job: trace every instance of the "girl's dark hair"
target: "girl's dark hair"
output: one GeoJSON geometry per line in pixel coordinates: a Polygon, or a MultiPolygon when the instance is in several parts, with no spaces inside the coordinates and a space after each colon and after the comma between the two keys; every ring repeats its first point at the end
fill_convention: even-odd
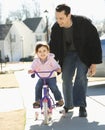
{"type": "Polygon", "coordinates": [[[65,4],[61,4],[56,7],[56,12],[58,12],[65,11],[65,15],[66,15],[70,14],[71,10],[71,8],[65,4]]]}
{"type": "Polygon", "coordinates": [[[39,48],[44,47],[46,47],[49,52],[50,50],[49,46],[46,42],[46,44],[40,43],[38,43],[35,48],[35,52],[37,53],[39,48]]]}

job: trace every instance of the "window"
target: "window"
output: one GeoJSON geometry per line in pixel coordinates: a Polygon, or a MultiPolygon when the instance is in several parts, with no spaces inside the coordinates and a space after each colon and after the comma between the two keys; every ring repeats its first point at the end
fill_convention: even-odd
{"type": "Polygon", "coordinates": [[[42,36],[40,35],[36,35],[36,41],[41,41],[42,40],[42,36]]]}
{"type": "Polygon", "coordinates": [[[10,34],[10,41],[12,42],[16,42],[16,35],[14,34],[10,34]]]}

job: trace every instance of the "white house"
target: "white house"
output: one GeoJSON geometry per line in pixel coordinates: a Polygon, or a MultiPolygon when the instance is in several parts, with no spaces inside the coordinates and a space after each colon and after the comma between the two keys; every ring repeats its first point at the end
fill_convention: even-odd
{"type": "Polygon", "coordinates": [[[46,37],[46,24],[43,18],[41,17],[36,17],[34,18],[27,18],[27,19],[23,21],[26,25],[29,29],[30,27],[30,31],[31,29],[34,34],[35,42],[40,41],[46,41],[47,40],[46,37]]]}
{"type": "Polygon", "coordinates": [[[28,27],[24,25],[24,23],[19,21],[15,21],[12,25],[6,37],[5,36],[3,47],[4,47],[3,50],[4,50],[2,54],[2,57],[4,60],[5,56],[9,55],[8,56],[11,62],[12,61],[19,61],[20,59],[20,58],[28,56],[33,51],[34,45],[34,36],[32,32],[28,27]]]}
{"type": "Polygon", "coordinates": [[[27,57],[33,54],[34,50],[35,44],[37,41],[45,41],[46,37],[44,36],[46,35],[45,31],[46,25],[42,18],[40,17],[36,18],[29,18],[23,21],[15,21],[10,25],[0,25],[0,29],[2,26],[2,30],[0,30],[0,46],[1,58],[4,59],[8,54],[10,61],[19,61],[21,57],[22,58],[27,57]],[[4,31],[5,29],[5,33],[4,31]]]}

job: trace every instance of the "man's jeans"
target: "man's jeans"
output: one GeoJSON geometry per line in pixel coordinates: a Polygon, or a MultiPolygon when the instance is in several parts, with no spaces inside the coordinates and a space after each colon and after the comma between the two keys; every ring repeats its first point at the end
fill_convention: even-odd
{"type": "Polygon", "coordinates": [[[87,75],[88,67],[82,62],[81,61],[76,52],[69,52],[66,56],[64,60],[62,76],[63,82],[63,91],[65,103],[65,107],[68,108],[70,108],[72,106],[84,106],[85,108],[86,104],[86,97],[87,83],[88,79],[87,81],[87,75]]]}
{"type": "MultiPolygon", "coordinates": [[[[61,93],[60,92],[56,83],[56,77],[51,78],[47,79],[46,78],[46,83],[49,87],[54,95],[55,100],[58,101],[62,99],[61,93]]],[[[42,79],[39,79],[35,87],[35,100],[37,101],[41,99],[42,97],[42,88],[43,84],[44,84],[42,79]]]]}

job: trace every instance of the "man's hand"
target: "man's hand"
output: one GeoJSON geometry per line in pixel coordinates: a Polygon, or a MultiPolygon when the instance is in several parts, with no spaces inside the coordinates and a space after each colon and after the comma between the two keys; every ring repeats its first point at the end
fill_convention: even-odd
{"type": "Polygon", "coordinates": [[[59,73],[61,73],[61,68],[58,68],[57,71],[59,73]]]}
{"type": "Polygon", "coordinates": [[[88,75],[91,77],[95,75],[96,71],[96,64],[91,64],[90,68],[88,70],[88,75]]]}

